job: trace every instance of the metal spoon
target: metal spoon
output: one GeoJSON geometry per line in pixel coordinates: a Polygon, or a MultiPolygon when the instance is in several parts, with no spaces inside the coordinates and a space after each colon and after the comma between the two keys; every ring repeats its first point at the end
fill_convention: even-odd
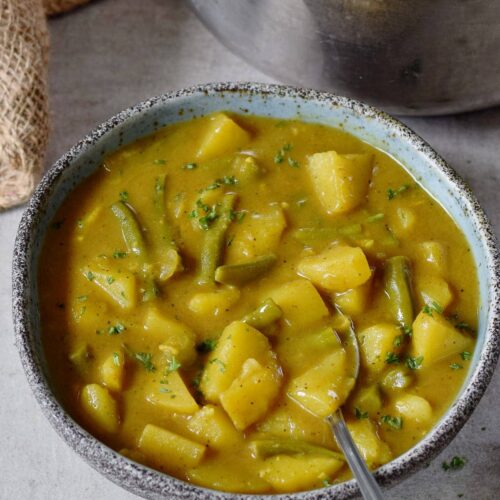
{"type": "MultiPolygon", "coordinates": [[[[342,450],[352,472],[358,483],[362,495],[365,500],[383,500],[383,495],[381,490],[360,454],[345,423],[340,407],[336,412],[326,417],[325,419],[342,450]]],[[[350,351],[351,359],[354,359],[354,380],[357,380],[359,372],[360,360],[359,347],[352,323],[349,319],[349,326],[345,334],[344,345],[350,351]]]]}

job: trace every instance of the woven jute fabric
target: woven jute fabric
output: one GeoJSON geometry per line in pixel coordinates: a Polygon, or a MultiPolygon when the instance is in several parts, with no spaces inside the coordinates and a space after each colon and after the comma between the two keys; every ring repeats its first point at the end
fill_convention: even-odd
{"type": "Polygon", "coordinates": [[[42,171],[44,153],[46,148],[48,132],[48,112],[46,83],[48,55],[48,36],[44,10],[40,0],[0,0],[0,165],[0,209],[4,209],[25,201],[31,193],[42,171]]]}
{"type": "Polygon", "coordinates": [[[62,13],[73,9],[78,6],[82,5],[89,2],[91,0],[43,0],[44,7],[47,15],[53,15],[62,13]]]}

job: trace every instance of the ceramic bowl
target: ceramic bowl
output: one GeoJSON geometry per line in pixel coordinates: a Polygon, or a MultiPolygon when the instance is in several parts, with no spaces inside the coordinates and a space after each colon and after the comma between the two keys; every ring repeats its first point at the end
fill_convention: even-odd
{"type": "MultiPolygon", "coordinates": [[[[462,229],[470,245],[476,262],[480,285],[480,304],[477,344],[465,382],[451,407],[424,439],[404,454],[377,470],[375,476],[382,485],[395,482],[427,463],[452,440],[477,405],[491,378],[499,355],[500,339],[499,323],[500,319],[499,258],[493,233],[485,215],[473,194],[460,178],[432,148],[404,125],[384,113],[357,101],[331,94],[276,85],[219,83],[204,85],[169,93],[143,102],[120,113],[95,129],[57,161],[40,182],[21,220],[15,246],[13,274],[13,308],[16,342],[29,383],[45,415],[62,438],[94,468],[122,487],[146,498],[257,498],[256,496],[227,494],[192,485],[129,460],[103,444],[78,425],[63,408],[54,395],[41,344],[37,282],[38,260],[43,239],[52,218],[70,192],[99,166],[105,154],[148,134],[165,125],[219,110],[317,122],[340,128],[384,151],[400,162],[434,198],[442,204],[462,229]]],[[[354,480],[329,487],[301,493],[275,496],[285,499],[347,498],[359,492],[354,480]]]]}

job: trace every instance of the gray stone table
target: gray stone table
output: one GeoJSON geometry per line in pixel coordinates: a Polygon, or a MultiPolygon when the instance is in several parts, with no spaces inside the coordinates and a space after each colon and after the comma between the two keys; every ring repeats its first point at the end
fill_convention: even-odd
{"type": "MultiPolygon", "coordinates": [[[[100,0],[74,12],[51,20],[52,54],[50,66],[50,90],[52,117],[52,133],[46,162],[48,166],[90,129],[121,109],[152,95],[201,82],[231,80],[273,81],[227,51],[200,23],[180,0],[100,0]]],[[[0,318],[2,347],[0,353],[0,499],[75,499],[131,499],[135,497],[105,479],[86,464],[61,441],[42,415],[26,382],[13,341],[10,301],[11,258],[15,233],[23,209],[16,209],[0,214],[0,318]]],[[[450,446],[426,468],[387,492],[388,499],[405,498],[435,500],[460,498],[492,500],[500,497],[500,373],[497,371],[493,381],[472,417],[450,446]],[[458,453],[468,459],[464,470],[445,473],[440,464],[458,453]]],[[[441,153],[470,183],[500,233],[500,108],[449,117],[403,119],[441,153]]]]}

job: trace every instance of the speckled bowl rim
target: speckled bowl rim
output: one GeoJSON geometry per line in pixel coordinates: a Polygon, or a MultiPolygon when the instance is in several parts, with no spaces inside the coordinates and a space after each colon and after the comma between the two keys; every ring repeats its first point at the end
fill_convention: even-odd
{"type": "MultiPolygon", "coordinates": [[[[490,303],[483,350],[466,387],[447,415],[428,435],[409,451],[377,470],[374,474],[381,485],[388,485],[421,468],[452,440],[467,420],[478,403],[492,377],[500,353],[500,263],[495,237],[488,219],[470,189],[451,167],[422,139],[402,123],[383,112],[353,99],[339,96],[330,93],[279,85],[254,83],[208,83],[157,96],[124,110],[97,127],[59,159],[47,172],[36,189],[21,219],[15,243],[13,266],[13,313],[15,332],[15,340],[28,381],[41,408],[51,424],[63,439],[95,469],[117,484],[138,495],[147,498],[205,498],[255,500],[270,495],[229,494],[192,485],[132,461],[117,453],[96,439],[76,423],[61,406],[53,394],[42,370],[40,360],[36,352],[34,336],[30,333],[30,311],[33,301],[30,295],[30,253],[34,243],[35,228],[44,217],[51,195],[63,171],[84,152],[92,149],[95,143],[113,128],[156,105],[204,94],[238,92],[247,96],[288,97],[304,101],[311,100],[351,110],[361,116],[378,120],[394,134],[424,156],[434,167],[443,173],[454,188],[459,190],[482,243],[490,283],[490,303]]],[[[331,487],[292,494],[271,495],[281,499],[305,499],[349,498],[360,492],[354,479],[331,487]]]]}

